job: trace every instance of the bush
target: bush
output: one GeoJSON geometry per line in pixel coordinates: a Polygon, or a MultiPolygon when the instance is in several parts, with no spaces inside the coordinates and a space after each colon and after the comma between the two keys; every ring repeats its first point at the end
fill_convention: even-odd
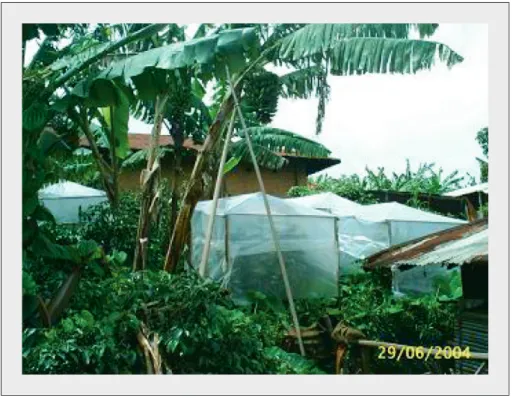
{"type": "Polygon", "coordinates": [[[374,197],[366,191],[368,189],[364,179],[360,179],[357,175],[347,176],[342,176],[339,178],[334,178],[326,175],[322,175],[314,179],[306,186],[292,186],[288,192],[288,197],[298,197],[327,192],[331,192],[348,199],[363,204],[369,204],[377,202],[374,197]]]}
{"type": "MultiPolygon", "coordinates": [[[[81,218],[82,224],[77,233],[83,239],[91,239],[97,241],[106,251],[117,250],[127,253],[128,257],[127,264],[131,264],[133,257],[140,210],[140,194],[129,192],[120,194],[118,206],[114,209],[107,203],[102,204],[92,207],[82,214],[81,218]]],[[[151,222],[150,239],[148,254],[148,266],[154,269],[161,268],[165,257],[169,236],[169,217],[168,194],[165,190],[161,199],[159,217],[151,222]]]]}
{"type": "MultiPolygon", "coordinates": [[[[415,346],[445,346],[452,337],[455,325],[456,305],[450,302],[441,302],[436,296],[425,296],[413,299],[408,297],[398,298],[392,294],[387,278],[380,275],[366,273],[352,276],[342,282],[340,301],[338,305],[325,308],[328,313],[347,325],[363,332],[368,339],[415,346]]],[[[393,359],[378,359],[379,350],[373,350],[371,369],[373,373],[423,373],[430,371],[438,373],[447,372],[452,363],[448,361],[437,361],[409,360],[397,361],[393,359]]],[[[356,371],[355,362],[351,359],[347,362],[351,373],[356,371]]]]}
{"type": "Polygon", "coordinates": [[[114,271],[114,276],[102,280],[83,280],[66,317],[52,330],[27,329],[24,333],[24,344],[23,367],[25,373],[63,374],[118,373],[144,373],[143,359],[137,347],[136,333],[141,322],[160,337],[160,352],[166,365],[176,374],[264,374],[310,372],[316,369],[313,363],[293,354],[285,353],[275,347],[285,328],[269,315],[262,313],[252,313],[234,305],[227,292],[214,283],[206,282],[191,274],[173,275],[163,272],[146,271],[141,273],[131,273],[124,271],[114,271]]]}

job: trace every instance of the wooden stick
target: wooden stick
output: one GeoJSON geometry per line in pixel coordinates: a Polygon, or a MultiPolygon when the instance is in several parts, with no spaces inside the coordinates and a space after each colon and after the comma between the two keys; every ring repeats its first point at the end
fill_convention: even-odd
{"type": "Polygon", "coordinates": [[[275,248],[280,266],[290,310],[293,320],[294,326],[296,330],[299,347],[302,356],[305,356],[305,352],[301,335],[299,323],[295,307],[292,293],[283,257],[279,243],[278,237],[272,217],[270,207],[267,198],[263,181],[257,161],[247,129],[244,117],[242,113],[238,99],[233,86],[228,66],[226,66],[227,79],[229,83],[231,92],[234,100],[234,104],[242,124],[243,129],[246,141],[255,171],[263,198],[264,204],[269,222],[272,236],[275,248]]]}
{"type": "Polygon", "coordinates": [[[211,211],[207,228],[207,232],[203,249],[201,261],[199,267],[199,275],[205,278],[210,250],[210,246],[217,209],[218,201],[221,190],[225,164],[234,124],[235,112],[233,112],[227,132],[219,166],[213,199],[211,207],[211,211]]]}
{"type": "MultiPolygon", "coordinates": [[[[361,346],[370,347],[394,347],[400,349],[409,347],[410,346],[400,344],[384,342],[368,340],[358,340],[354,343],[361,346]]],[[[460,359],[468,359],[483,360],[488,361],[488,353],[470,353],[469,356],[465,355],[465,358],[460,359]]],[[[423,352],[427,354],[434,350],[422,347],[423,352]]],[[[414,349],[418,349],[417,345],[414,349]]]]}
{"type": "Polygon", "coordinates": [[[480,373],[486,364],[486,361],[484,361],[479,367],[476,371],[475,373],[476,375],[479,374],[480,374],[480,373]]]}

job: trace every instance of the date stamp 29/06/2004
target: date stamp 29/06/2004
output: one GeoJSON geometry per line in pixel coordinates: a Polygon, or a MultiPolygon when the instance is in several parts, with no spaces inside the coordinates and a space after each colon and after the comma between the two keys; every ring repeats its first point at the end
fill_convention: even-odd
{"type": "Polygon", "coordinates": [[[413,360],[414,359],[427,361],[429,358],[441,360],[446,359],[471,359],[470,347],[460,347],[459,346],[453,347],[448,346],[444,347],[436,346],[426,347],[404,346],[399,347],[391,346],[379,346],[378,349],[379,350],[378,359],[399,361],[403,359],[413,360]]]}

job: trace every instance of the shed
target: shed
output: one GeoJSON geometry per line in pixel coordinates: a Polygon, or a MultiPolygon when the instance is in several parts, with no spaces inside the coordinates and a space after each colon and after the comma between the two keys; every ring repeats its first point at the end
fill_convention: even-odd
{"type": "MultiPolygon", "coordinates": [[[[231,290],[235,299],[245,301],[249,293],[257,291],[272,297],[285,298],[285,290],[266,212],[262,194],[255,193],[220,199],[216,213],[210,253],[208,261],[208,274],[210,278],[220,281],[231,290]]],[[[338,281],[338,245],[336,235],[336,216],[268,195],[268,200],[283,254],[294,298],[331,297],[336,296],[338,281]]],[[[194,267],[199,266],[205,241],[208,220],[212,211],[212,201],[203,201],[198,203],[194,211],[191,223],[191,260],[194,267]]]]}
{"type": "MultiPolygon", "coordinates": [[[[436,289],[440,294],[440,289],[453,288],[450,283],[458,279],[446,276],[458,275],[462,294],[459,299],[461,309],[455,329],[453,345],[464,348],[469,347],[471,352],[488,353],[488,219],[482,219],[475,222],[430,235],[402,245],[398,245],[369,257],[364,268],[370,270],[381,268],[388,268],[392,270],[393,278],[393,289],[403,293],[432,293],[436,289]],[[449,286],[443,284],[444,280],[449,281],[449,286]]],[[[456,367],[460,373],[487,373],[487,364],[469,360],[457,360],[456,367]]]]}
{"type": "Polygon", "coordinates": [[[488,183],[484,183],[460,189],[450,192],[446,194],[447,197],[456,198],[464,201],[466,205],[466,211],[469,219],[483,218],[483,214],[481,212],[482,207],[488,204],[488,183]]]}
{"type": "Polygon", "coordinates": [[[57,223],[65,223],[70,224],[79,222],[79,213],[87,209],[91,206],[99,204],[108,201],[107,195],[104,191],[98,190],[69,181],[62,181],[42,188],[38,193],[39,199],[44,206],[52,213],[57,223]]]}

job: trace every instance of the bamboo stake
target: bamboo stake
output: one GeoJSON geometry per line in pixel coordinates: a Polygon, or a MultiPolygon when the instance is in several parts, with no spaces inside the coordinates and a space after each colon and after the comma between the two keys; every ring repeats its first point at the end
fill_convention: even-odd
{"type": "Polygon", "coordinates": [[[233,112],[227,131],[222,153],[215,185],[215,189],[207,228],[207,232],[203,249],[202,256],[199,268],[199,274],[201,277],[205,277],[210,250],[210,246],[219,198],[222,184],[224,168],[226,160],[234,123],[235,116],[235,112],[233,112]]]}
{"type": "Polygon", "coordinates": [[[234,104],[243,128],[245,138],[255,171],[262,195],[266,211],[270,226],[272,237],[280,266],[290,310],[293,320],[294,326],[296,330],[299,347],[302,356],[305,356],[305,352],[304,348],[298,319],[295,307],[292,293],[286,269],[284,260],[279,243],[278,237],[272,217],[270,207],[267,198],[263,181],[257,161],[247,129],[244,117],[241,110],[238,98],[235,92],[228,67],[226,66],[227,79],[229,83],[231,92],[234,100],[234,104]]]}

